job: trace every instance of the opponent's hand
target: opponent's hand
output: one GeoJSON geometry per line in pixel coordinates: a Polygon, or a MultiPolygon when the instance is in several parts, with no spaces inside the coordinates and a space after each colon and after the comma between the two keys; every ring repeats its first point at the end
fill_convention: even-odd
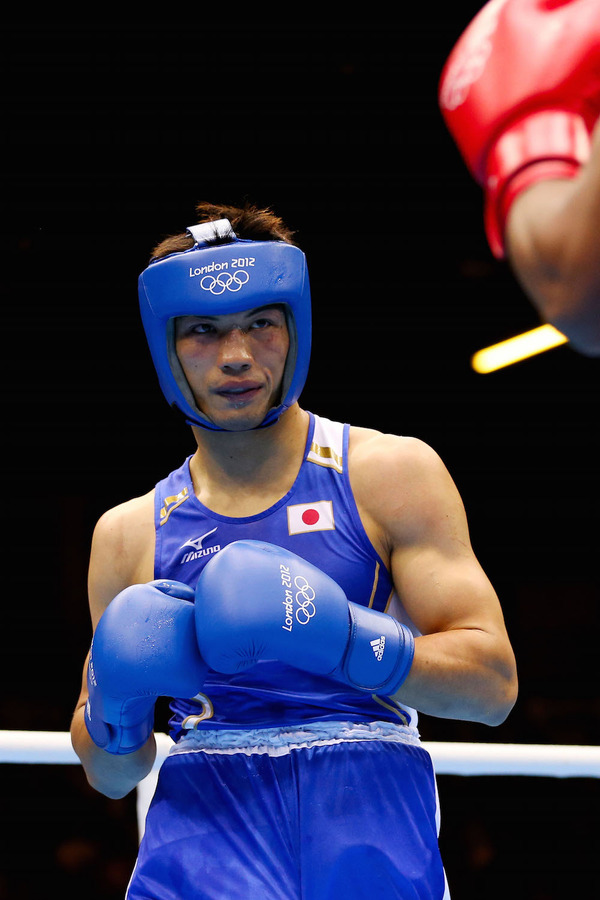
{"type": "Polygon", "coordinates": [[[192,698],[201,690],[207,670],[196,643],[194,616],[194,591],[183,583],[164,580],[130,586],[116,596],[100,618],[91,645],[87,675],[88,695],[85,712],[85,724],[93,741],[108,753],[123,754],[133,752],[145,744],[153,730],[155,702],[159,696],[192,698]]]}
{"type": "Polygon", "coordinates": [[[600,112],[600,0],[490,0],[464,31],[448,58],[440,79],[439,101],[442,114],[470,170],[485,191],[485,228],[492,251],[500,258],[504,253],[504,227],[510,206],[524,189],[541,180],[574,177],[590,155],[590,135],[600,112]]]}
{"type": "Polygon", "coordinates": [[[409,673],[414,653],[414,640],[410,631],[390,616],[348,601],[342,588],[325,573],[293,553],[268,543],[248,540],[232,543],[213,556],[203,569],[197,585],[195,607],[197,636],[201,654],[211,668],[224,673],[233,673],[264,660],[278,660],[302,670],[330,676],[359,690],[388,694],[394,694],[409,673]]]}

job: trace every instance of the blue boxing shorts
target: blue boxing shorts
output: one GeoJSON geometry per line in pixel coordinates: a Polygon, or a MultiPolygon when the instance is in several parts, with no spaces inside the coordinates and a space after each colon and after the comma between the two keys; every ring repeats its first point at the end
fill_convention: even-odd
{"type": "Polygon", "coordinates": [[[449,895],[438,845],[439,816],[436,784],[431,759],[413,728],[386,723],[354,724],[331,722],[294,729],[272,728],[249,731],[193,731],[180,740],[163,763],[126,900],[367,900],[378,895],[386,900],[446,900],[449,895]]]}

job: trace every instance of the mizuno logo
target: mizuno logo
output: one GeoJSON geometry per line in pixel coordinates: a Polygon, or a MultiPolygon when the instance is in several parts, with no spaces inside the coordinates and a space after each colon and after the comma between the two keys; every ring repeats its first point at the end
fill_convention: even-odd
{"type": "Polygon", "coordinates": [[[219,544],[206,548],[202,546],[205,539],[216,532],[218,528],[214,528],[200,537],[186,541],[179,549],[183,549],[190,546],[192,550],[184,554],[180,564],[183,564],[198,558],[216,553],[222,548],[219,544]]]}
{"type": "Polygon", "coordinates": [[[377,660],[380,661],[383,657],[385,646],[385,636],[382,635],[378,638],[371,641],[370,643],[372,647],[374,653],[377,660]]]}
{"type": "Polygon", "coordinates": [[[201,549],[203,541],[217,530],[217,528],[215,528],[198,538],[188,540],[182,545],[180,549],[188,546],[192,547],[197,550],[201,549]]]}

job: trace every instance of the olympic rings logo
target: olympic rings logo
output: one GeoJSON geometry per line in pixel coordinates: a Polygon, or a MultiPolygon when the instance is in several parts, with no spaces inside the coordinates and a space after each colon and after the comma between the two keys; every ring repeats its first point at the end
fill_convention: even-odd
{"type": "Polygon", "coordinates": [[[316,608],[314,603],[315,597],[315,591],[309,584],[304,576],[296,576],[294,581],[297,591],[295,598],[298,607],[296,610],[296,620],[301,625],[306,625],[316,612],[316,608]]]}
{"type": "Polygon", "coordinates": [[[221,273],[217,276],[205,275],[200,282],[202,289],[210,292],[214,295],[221,295],[227,290],[234,292],[239,291],[249,280],[249,275],[245,270],[241,270],[234,273],[221,273]]]}

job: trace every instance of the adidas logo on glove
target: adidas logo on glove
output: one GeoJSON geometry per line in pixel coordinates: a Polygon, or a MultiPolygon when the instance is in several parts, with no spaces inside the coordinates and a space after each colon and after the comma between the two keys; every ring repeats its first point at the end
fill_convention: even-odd
{"type": "Polygon", "coordinates": [[[382,635],[378,638],[370,641],[374,654],[379,662],[383,657],[385,646],[385,636],[382,635]]]}

